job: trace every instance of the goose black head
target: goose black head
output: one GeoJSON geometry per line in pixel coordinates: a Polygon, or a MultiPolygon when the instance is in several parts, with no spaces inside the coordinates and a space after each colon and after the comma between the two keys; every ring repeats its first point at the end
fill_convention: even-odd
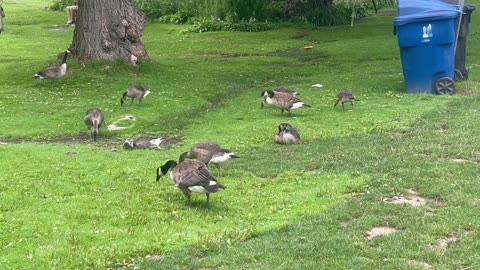
{"type": "Polygon", "coordinates": [[[179,157],[179,163],[184,161],[186,158],[188,154],[188,152],[183,152],[179,157]]]}
{"type": "Polygon", "coordinates": [[[265,96],[269,96],[267,97],[272,98],[274,95],[274,91],[265,91],[265,96]]]}
{"type": "Polygon", "coordinates": [[[159,181],[160,178],[166,174],[167,174],[168,170],[173,169],[177,164],[178,163],[173,160],[169,160],[163,165],[157,168],[157,172],[156,181],[159,181]]]}
{"type": "Polygon", "coordinates": [[[126,99],[128,92],[129,91],[125,91],[122,96],[120,100],[121,101],[121,105],[123,105],[126,99]]]}
{"type": "Polygon", "coordinates": [[[134,148],[134,141],[131,139],[126,139],[123,144],[123,147],[127,149],[132,148],[134,148]]]}
{"type": "Polygon", "coordinates": [[[283,131],[286,131],[291,129],[293,127],[288,123],[281,123],[279,126],[279,133],[283,131]]]}

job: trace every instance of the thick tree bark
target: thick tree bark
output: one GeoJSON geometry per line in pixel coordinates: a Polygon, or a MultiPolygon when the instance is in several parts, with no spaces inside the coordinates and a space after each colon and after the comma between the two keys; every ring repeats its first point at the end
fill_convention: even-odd
{"type": "Polygon", "coordinates": [[[112,60],[122,59],[133,64],[140,63],[148,59],[148,56],[141,39],[145,23],[145,14],[137,8],[132,0],[79,0],[79,10],[74,32],[73,41],[71,46],[72,56],[78,59],[81,63],[85,63],[91,60],[112,60]]]}

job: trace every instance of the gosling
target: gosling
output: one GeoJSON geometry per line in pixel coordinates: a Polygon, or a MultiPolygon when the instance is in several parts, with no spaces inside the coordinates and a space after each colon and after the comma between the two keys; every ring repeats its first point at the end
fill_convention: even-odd
{"type": "Polygon", "coordinates": [[[99,129],[101,126],[104,120],[104,116],[102,112],[98,109],[94,108],[88,110],[84,119],[85,124],[86,124],[89,131],[90,138],[94,141],[96,141],[98,137],[99,129]]]}
{"type": "Polygon", "coordinates": [[[344,90],[338,94],[336,102],[334,106],[335,107],[340,103],[341,103],[343,111],[345,110],[344,105],[345,103],[350,102],[353,110],[354,104],[354,103],[357,99],[356,98],[353,94],[352,90],[346,89],[344,90]]]}
{"type": "Polygon", "coordinates": [[[281,123],[278,128],[279,130],[277,134],[275,136],[275,142],[279,144],[296,144],[300,143],[300,136],[297,130],[292,126],[288,123],[281,123]]]}

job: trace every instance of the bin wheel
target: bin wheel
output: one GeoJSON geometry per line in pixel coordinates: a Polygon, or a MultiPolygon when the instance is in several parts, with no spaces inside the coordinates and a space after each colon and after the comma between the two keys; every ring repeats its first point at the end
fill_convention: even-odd
{"type": "Polygon", "coordinates": [[[462,81],[466,80],[466,77],[465,79],[461,71],[457,69],[455,69],[454,72],[455,73],[454,80],[457,81],[462,81]]]}
{"type": "Polygon", "coordinates": [[[436,92],[441,95],[450,95],[455,94],[455,85],[454,81],[450,78],[446,77],[443,77],[436,81],[435,88],[436,92]]]}

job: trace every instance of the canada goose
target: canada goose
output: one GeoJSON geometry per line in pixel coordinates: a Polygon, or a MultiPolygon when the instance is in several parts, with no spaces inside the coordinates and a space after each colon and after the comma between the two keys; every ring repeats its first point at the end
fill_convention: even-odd
{"type": "Polygon", "coordinates": [[[67,66],[66,62],[68,54],[70,53],[70,49],[67,49],[64,54],[63,59],[61,65],[57,66],[52,66],[45,69],[36,73],[33,78],[43,80],[43,79],[52,80],[52,87],[53,85],[53,80],[61,78],[65,76],[67,71],[67,66]]]}
{"type": "Polygon", "coordinates": [[[227,149],[222,149],[219,144],[212,142],[199,142],[201,143],[194,144],[188,152],[184,152],[180,155],[179,162],[181,162],[187,158],[192,159],[196,159],[201,161],[207,166],[211,163],[215,164],[218,170],[218,174],[221,175],[221,169],[220,164],[232,158],[240,158],[231,151],[227,149]]]}
{"type": "Polygon", "coordinates": [[[157,168],[157,173],[156,182],[171,169],[170,176],[174,182],[175,186],[179,188],[187,198],[186,207],[191,207],[191,192],[202,193],[206,193],[207,200],[206,207],[209,208],[209,193],[215,193],[221,189],[225,189],[226,187],[215,180],[204,163],[198,160],[188,160],[178,163],[173,160],[169,160],[163,165],[157,168]]]}
{"type": "Polygon", "coordinates": [[[90,138],[96,141],[98,136],[98,130],[101,126],[104,120],[104,116],[102,112],[98,109],[94,108],[88,110],[84,119],[84,121],[87,126],[89,130],[90,138]]]}
{"type": "Polygon", "coordinates": [[[292,127],[289,123],[281,123],[278,128],[279,128],[279,132],[275,135],[275,142],[279,143],[280,144],[298,144],[300,141],[300,136],[296,129],[292,127]]]}
{"type": "Polygon", "coordinates": [[[127,97],[131,98],[131,103],[129,104],[132,104],[135,98],[139,99],[139,104],[140,104],[143,98],[150,94],[150,91],[139,85],[132,85],[124,92],[120,101],[122,106],[126,100],[127,97]]]}
{"type": "Polygon", "coordinates": [[[266,104],[270,104],[276,107],[281,109],[281,111],[282,115],[285,110],[291,114],[291,110],[297,109],[303,107],[310,107],[312,106],[306,104],[292,94],[286,92],[264,91],[263,93],[264,97],[264,101],[266,104]]]}
{"type": "MultiPolygon", "coordinates": [[[[285,87],[278,87],[273,90],[273,92],[277,92],[286,93],[291,95],[294,97],[295,97],[300,94],[299,93],[295,91],[293,91],[285,87]]],[[[263,98],[261,105],[262,110],[263,108],[266,103],[266,98],[268,95],[267,91],[263,91],[261,94],[261,98],[262,96],[263,98]]]]}
{"type": "Polygon", "coordinates": [[[353,95],[352,90],[346,89],[344,90],[338,94],[336,102],[334,106],[335,107],[339,104],[337,103],[341,103],[343,111],[344,109],[345,111],[344,105],[346,102],[350,102],[352,106],[352,110],[356,99],[357,98],[353,95]]]}
{"type": "Polygon", "coordinates": [[[161,149],[160,148],[159,144],[160,145],[164,140],[162,137],[154,139],[143,138],[133,139],[129,139],[125,140],[124,145],[123,143],[124,148],[140,149],[155,148],[161,149]]]}

